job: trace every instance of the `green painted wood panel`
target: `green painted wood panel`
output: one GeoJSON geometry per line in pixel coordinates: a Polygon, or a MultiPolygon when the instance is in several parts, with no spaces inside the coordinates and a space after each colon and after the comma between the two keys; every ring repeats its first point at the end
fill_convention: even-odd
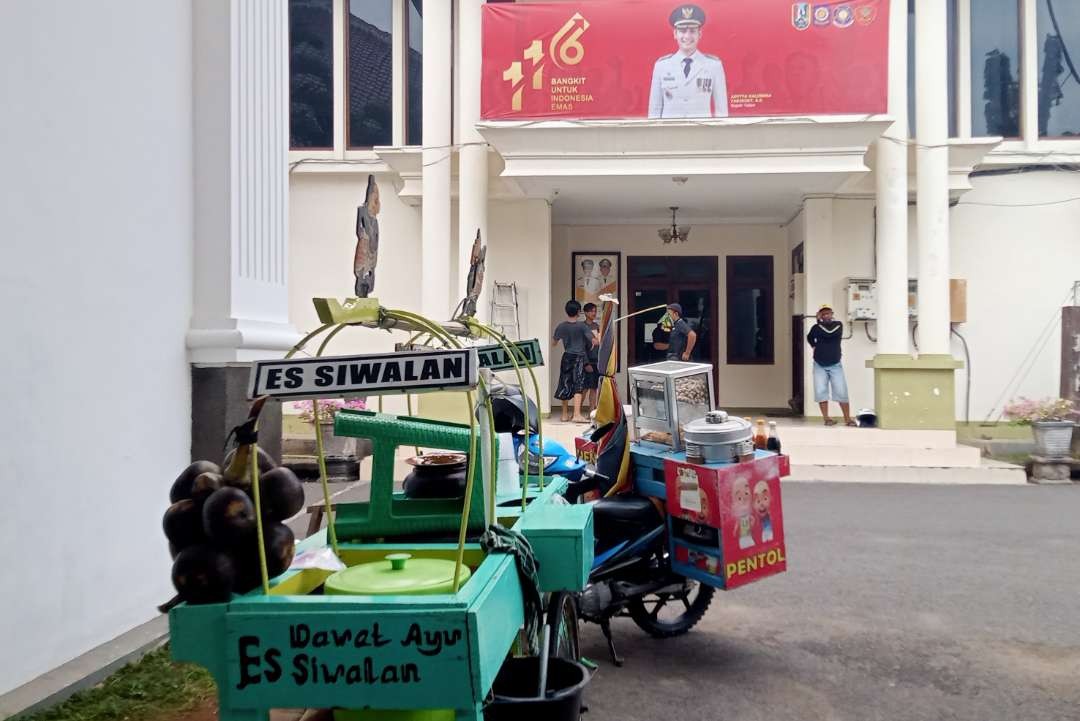
{"type": "Polygon", "coordinates": [[[538,575],[541,589],[546,592],[561,591],[578,591],[584,589],[592,565],[594,548],[592,506],[588,504],[574,505],[557,505],[553,504],[532,509],[521,518],[514,528],[527,538],[539,563],[538,575]]]}
{"type": "Polygon", "coordinates": [[[469,628],[476,630],[471,636],[476,640],[471,658],[478,660],[473,672],[473,691],[480,700],[486,696],[524,621],[524,607],[514,559],[508,555],[501,557],[498,577],[484,587],[467,612],[469,628]]]}

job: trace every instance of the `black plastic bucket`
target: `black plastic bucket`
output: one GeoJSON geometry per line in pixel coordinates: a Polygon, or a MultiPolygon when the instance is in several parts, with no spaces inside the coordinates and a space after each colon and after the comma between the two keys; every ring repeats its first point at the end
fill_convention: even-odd
{"type": "Polygon", "coordinates": [[[493,684],[494,701],[484,709],[484,721],[579,721],[584,688],[591,678],[584,666],[573,661],[559,658],[549,658],[546,698],[538,698],[540,661],[537,657],[508,658],[501,668],[493,684]]]}

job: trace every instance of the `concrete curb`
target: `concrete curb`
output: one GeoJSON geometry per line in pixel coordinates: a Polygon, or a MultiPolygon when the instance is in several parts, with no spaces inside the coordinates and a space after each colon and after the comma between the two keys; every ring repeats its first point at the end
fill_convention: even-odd
{"type": "Polygon", "coordinates": [[[0,719],[6,719],[16,715],[29,713],[56,705],[78,692],[94,686],[122,667],[141,658],[165,643],[168,637],[168,616],[161,615],[93,649],[21,686],[0,696],[0,719]]]}

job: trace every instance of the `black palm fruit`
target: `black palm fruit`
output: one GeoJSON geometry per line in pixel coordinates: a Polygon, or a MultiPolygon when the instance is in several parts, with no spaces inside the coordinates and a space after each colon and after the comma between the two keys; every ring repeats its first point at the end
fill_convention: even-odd
{"type": "Polygon", "coordinates": [[[203,529],[210,540],[224,548],[230,548],[252,536],[255,531],[256,521],[254,504],[245,492],[239,489],[230,487],[223,487],[213,492],[203,505],[202,513],[203,529]]]}
{"type": "Polygon", "coordinates": [[[188,547],[180,552],[173,563],[172,576],[173,584],[181,598],[191,604],[214,603],[229,601],[234,588],[236,577],[233,561],[226,553],[205,544],[188,547]]]}
{"type": "Polygon", "coordinates": [[[218,465],[206,460],[196,461],[185,468],[175,480],[170,491],[170,504],[191,497],[192,487],[195,480],[200,474],[209,472],[216,473],[221,473],[221,469],[218,465]]]}

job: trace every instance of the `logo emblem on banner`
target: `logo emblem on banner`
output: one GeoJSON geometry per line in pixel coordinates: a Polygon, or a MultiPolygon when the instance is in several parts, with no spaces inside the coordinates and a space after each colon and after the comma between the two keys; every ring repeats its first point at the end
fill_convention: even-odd
{"type": "Polygon", "coordinates": [[[842,5],[835,8],[833,14],[833,23],[836,27],[845,28],[851,26],[855,19],[854,13],[849,5],[842,5]]]}
{"type": "MultiPolygon", "coordinates": [[[[531,89],[541,91],[544,87],[545,63],[543,41],[535,38],[522,52],[523,60],[511,62],[503,71],[502,77],[504,81],[510,82],[514,91],[511,103],[512,112],[521,112],[523,94],[525,87],[525,73],[522,62],[531,62],[531,89]]],[[[585,50],[579,39],[589,27],[589,22],[579,13],[575,13],[555,34],[549,43],[548,54],[552,62],[558,67],[564,69],[566,65],[577,65],[584,58],[585,50]]]]}
{"type": "Polygon", "coordinates": [[[867,5],[868,6],[862,6],[856,9],[856,17],[859,23],[863,25],[868,25],[872,23],[876,16],[876,7],[867,5]]]}
{"type": "Polygon", "coordinates": [[[816,26],[826,26],[831,23],[832,13],[829,5],[820,5],[814,7],[813,14],[813,21],[816,26]]]}
{"type": "Polygon", "coordinates": [[[694,12],[694,8],[690,6],[684,6],[681,10],[683,18],[687,20],[692,19],[694,12]]]}
{"type": "Polygon", "coordinates": [[[810,24],[810,2],[795,2],[792,7],[792,24],[796,29],[801,31],[809,28],[810,24]]]}

